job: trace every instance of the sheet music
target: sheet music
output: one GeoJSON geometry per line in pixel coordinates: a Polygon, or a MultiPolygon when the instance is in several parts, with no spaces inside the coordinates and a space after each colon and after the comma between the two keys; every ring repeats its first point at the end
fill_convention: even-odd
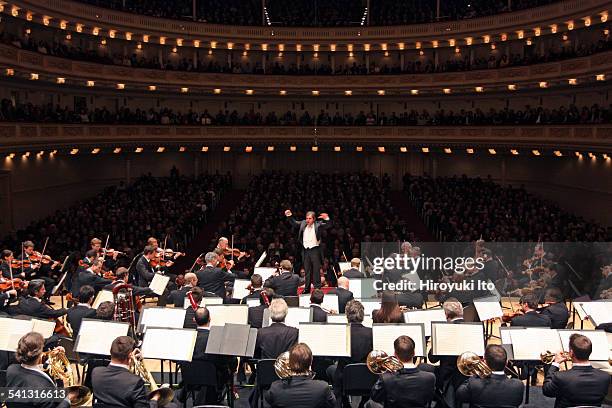
{"type": "Polygon", "coordinates": [[[268,278],[276,273],[277,269],[278,268],[272,267],[255,267],[254,270],[254,274],[258,274],[262,277],[262,281],[265,282],[268,278]]]}
{"type": "Polygon", "coordinates": [[[141,350],[144,358],[178,361],[192,361],[192,358],[197,335],[197,331],[193,329],[174,329],[150,327],[145,334],[141,350]],[[172,347],[169,346],[169,341],[171,341],[172,347]]]}
{"type": "Polygon", "coordinates": [[[370,300],[372,301],[361,300],[361,302],[364,308],[364,315],[371,316],[373,311],[379,309],[380,309],[381,305],[380,300],[370,300]]]}
{"type": "Polygon", "coordinates": [[[82,320],[80,331],[75,343],[75,350],[80,353],[85,353],[103,355],[110,355],[110,350],[112,342],[118,337],[128,335],[129,323],[110,321],[104,321],[86,318],[82,320]]]}
{"type": "Polygon", "coordinates": [[[424,325],[421,323],[417,323],[413,324],[374,324],[372,328],[373,340],[373,350],[384,350],[388,355],[392,355],[395,353],[394,342],[399,336],[405,335],[410,337],[415,343],[415,356],[426,356],[426,347],[424,329],[424,325]]]}
{"type": "Polygon", "coordinates": [[[149,287],[156,295],[160,296],[163,294],[170,279],[170,277],[169,276],[156,273],[153,278],[149,286],[149,287]]]}
{"type": "Polygon", "coordinates": [[[56,320],[32,319],[32,331],[40,333],[43,337],[43,338],[47,339],[51,337],[54,333],[56,325],[56,320]]]}
{"type": "Polygon", "coordinates": [[[248,288],[251,284],[250,280],[246,279],[236,279],[234,280],[232,297],[234,299],[241,299],[249,295],[250,295],[250,290],[248,288]]]}
{"type": "Polygon", "coordinates": [[[93,309],[97,309],[101,303],[109,301],[110,302],[114,302],[114,299],[112,291],[108,290],[102,290],[100,291],[99,291],[96,297],[92,306],[93,309]]]}
{"type": "MultiPolygon", "coordinates": [[[[288,308],[288,312],[285,321],[285,325],[297,328],[299,328],[300,323],[310,322],[310,315],[311,313],[310,308],[288,308]]],[[[270,324],[272,323],[270,319],[270,324]]]]}
{"type": "Polygon", "coordinates": [[[431,322],[446,322],[446,316],[442,308],[431,308],[433,309],[414,310],[405,312],[404,315],[406,323],[424,323],[425,333],[426,337],[431,337],[431,322]]]}
{"type": "Polygon", "coordinates": [[[223,326],[227,323],[242,324],[248,324],[248,305],[208,305],[207,307],[210,313],[210,322],[211,326],[223,326]]]}
{"type": "Polygon", "coordinates": [[[374,278],[350,278],[349,281],[349,289],[353,294],[355,299],[367,299],[371,298],[376,297],[377,292],[374,288],[374,278]]]}
{"type": "Polygon", "coordinates": [[[313,356],[327,356],[350,357],[351,352],[350,329],[348,325],[342,324],[337,324],[303,323],[298,326],[299,332],[299,342],[308,344],[312,351],[313,356]]]}
{"type": "MultiPolygon", "coordinates": [[[[54,286],[51,291],[51,295],[55,296],[56,295],[58,290],[60,289],[64,282],[67,276],[68,272],[69,271],[67,271],[63,273],[60,279],[57,284],[57,285],[54,286]]],[[[60,271],[63,270],[63,265],[61,269],[60,271]]]]}
{"type": "Polygon", "coordinates": [[[149,327],[172,328],[183,328],[186,313],[185,309],[176,308],[154,307],[144,307],[140,313],[139,326],[143,326],[145,331],[149,327]]]}
{"type": "Polygon", "coordinates": [[[258,299],[253,299],[247,298],[246,300],[246,304],[250,307],[255,307],[260,305],[260,300],[258,299]]]}
{"type": "MultiPolygon", "coordinates": [[[[339,303],[337,294],[329,293],[324,295],[323,302],[321,306],[328,310],[335,310],[337,313],[339,310],[339,303]]],[[[299,307],[309,307],[310,303],[310,294],[303,294],[299,296],[299,307]]]]}
{"type": "Polygon", "coordinates": [[[488,283],[490,287],[493,287],[493,289],[489,291],[492,295],[492,296],[496,298],[498,302],[501,302],[502,300],[502,296],[493,282],[489,279],[487,281],[487,285],[488,283]]]}
{"type": "Polygon", "coordinates": [[[223,303],[223,298],[219,297],[203,297],[199,305],[201,307],[208,307],[211,305],[222,305],[223,303]]]}
{"type": "MultiPolygon", "coordinates": [[[[263,262],[267,256],[267,252],[265,250],[261,255],[258,260],[254,266],[255,268],[259,268],[260,266],[263,262]]],[[[256,273],[258,272],[253,272],[256,273]]]]}
{"type": "Polygon", "coordinates": [[[484,349],[485,342],[483,330],[483,325],[480,323],[476,324],[470,323],[456,324],[443,322],[432,322],[432,344],[433,354],[443,356],[458,356],[467,350],[475,353],[480,356],[484,356],[484,349]]]}
{"type": "Polygon", "coordinates": [[[582,302],[581,305],[585,312],[593,322],[594,326],[597,326],[604,323],[608,323],[612,322],[612,301],[596,301],[594,302],[582,302]]]}
{"type": "Polygon", "coordinates": [[[523,330],[511,330],[510,335],[513,347],[513,351],[515,360],[540,361],[540,353],[548,351],[553,352],[562,351],[562,345],[558,331],[547,328],[527,328],[523,330]]]}
{"type": "Polygon", "coordinates": [[[573,305],[580,320],[586,320],[588,316],[583,307],[582,304],[586,302],[572,302],[573,305]]]}
{"type": "Polygon", "coordinates": [[[504,344],[512,344],[511,334],[510,333],[514,330],[525,330],[525,328],[523,327],[502,327],[504,326],[500,327],[500,331],[501,343],[504,344]]]}
{"type": "MultiPolygon", "coordinates": [[[[348,320],[345,314],[336,314],[332,315],[330,313],[327,317],[327,323],[344,324],[348,324],[348,320]]],[[[373,322],[371,317],[369,316],[365,316],[364,314],[363,326],[372,328],[373,326],[373,322]]]]}
{"type": "Polygon", "coordinates": [[[493,296],[489,297],[479,298],[474,300],[473,302],[479,317],[480,321],[485,321],[493,319],[503,317],[503,311],[497,297],[493,296]]]}
{"type": "Polygon", "coordinates": [[[351,269],[351,263],[349,262],[338,262],[339,267],[340,271],[342,274],[346,271],[351,269]]]}
{"type": "Polygon", "coordinates": [[[576,333],[588,337],[592,344],[592,352],[590,356],[590,360],[595,361],[605,361],[607,362],[610,356],[610,348],[611,346],[608,342],[608,337],[606,332],[602,330],[557,330],[559,334],[563,349],[563,351],[569,351],[569,340],[572,334],[576,333]]]}
{"type": "Polygon", "coordinates": [[[5,351],[15,352],[20,338],[24,335],[32,331],[33,324],[32,320],[17,319],[5,317],[0,317],[0,350],[5,351]]]}

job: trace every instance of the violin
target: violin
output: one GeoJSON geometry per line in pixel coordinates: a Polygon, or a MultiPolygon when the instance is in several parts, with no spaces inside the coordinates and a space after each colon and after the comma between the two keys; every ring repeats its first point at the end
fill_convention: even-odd
{"type": "Polygon", "coordinates": [[[22,290],[27,288],[28,284],[28,282],[23,280],[19,278],[18,278],[11,279],[4,280],[3,282],[0,282],[0,291],[5,291],[10,290],[14,288],[16,290],[22,290]]]}
{"type": "Polygon", "coordinates": [[[247,259],[251,255],[246,252],[240,251],[240,249],[236,248],[228,248],[230,247],[223,249],[224,255],[228,256],[227,255],[235,257],[239,259],[243,258],[241,257],[246,257],[247,259]]]}
{"type": "MultiPolygon", "coordinates": [[[[29,256],[29,263],[32,264],[40,264],[38,263],[45,265],[53,264],[54,266],[59,264],[60,262],[52,259],[49,255],[42,255],[42,254],[38,252],[34,252],[33,254],[29,256]]],[[[22,262],[27,263],[28,260],[25,260],[22,262]]],[[[28,267],[26,266],[24,265],[24,267],[28,267]]]]}
{"type": "Polygon", "coordinates": [[[504,313],[504,315],[502,317],[502,321],[506,323],[510,323],[512,319],[518,316],[524,315],[524,311],[520,310],[512,313],[504,313]]]}

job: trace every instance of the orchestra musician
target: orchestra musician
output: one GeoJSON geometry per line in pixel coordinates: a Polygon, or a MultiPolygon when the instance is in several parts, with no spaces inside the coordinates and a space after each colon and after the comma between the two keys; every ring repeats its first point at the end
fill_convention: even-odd
{"type": "Polygon", "coordinates": [[[496,407],[513,408],[517,408],[522,404],[524,392],[524,384],[519,379],[507,377],[504,370],[507,363],[507,354],[505,350],[501,345],[491,345],[486,346],[484,357],[486,364],[492,371],[491,375],[485,378],[481,378],[475,375],[471,377],[458,387],[456,394],[456,400],[458,404],[469,403],[470,408],[491,408],[496,407]]]}
{"type": "Polygon", "coordinates": [[[601,406],[608,392],[610,384],[610,374],[594,368],[589,361],[592,350],[592,343],[587,336],[575,333],[570,336],[569,347],[569,354],[572,364],[572,369],[565,371],[560,371],[560,364],[566,361],[566,357],[562,352],[557,353],[544,381],[542,390],[544,395],[551,398],[555,398],[555,408],[561,408],[581,406],[601,406]]]}
{"type": "Polygon", "coordinates": [[[328,311],[323,309],[322,305],[324,298],[324,292],[320,289],[314,289],[310,296],[310,307],[312,315],[312,322],[323,322],[321,323],[327,322],[328,311]]]}
{"type": "MultiPolygon", "coordinates": [[[[103,289],[111,291],[118,285],[127,283],[129,271],[126,267],[119,267],[115,272],[115,279],[111,283],[106,285],[103,289]]],[[[132,285],[132,295],[135,297],[140,296],[144,296],[155,295],[152,289],[148,286],[144,287],[132,285]]],[[[183,305],[181,302],[181,308],[183,305]]]]}
{"type": "Polygon", "coordinates": [[[205,256],[205,260],[206,264],[205,267],[196,272],[198,280],[198,286],[205,291],[213,293],[217,296],[225,298],[226,296],[225,282],[233,282],[236,276],[233,273],[225,271],[218,267],[219,260],[217,254],[213,252],[208,252],[205,256]]]}
{"type": "Polygon", "coordinates": [[[423,371],[414,365],[413,361],[415,353],[415,343],[409,336],[401,335],[394,342],[394,356],[403,364],[403,368],[395,372],[388,372],[381,375],[373,387],[371,393],[371,400],[366,403],[366,408],[376,408],[380,407],[391,408],[401,408],[405,407],[422,408],[428,407],[433,398],[436,384],[436,376],[430,372],[423,371]]]}
{"type": "MultiPolygon", "coordinates": [[[[18,300],[17,298],[18,294],[17,289],[11,289],[0,292],[0,317],[8,315],[9,311],[10,305],[18,300]]],[[[4,280],[4,278],[0,278],[0,280],[4,280]]]]}
{"type": "MultiPolygon", "coordinates": [[[[111,251],[106,248],[102,248],[102,241],[98,238],[93,237],[90,241],[90,249],[96,252],[97,257],[101,257],[104,256],[104,265],[107,270],[114,270],[116,266],[117,260],[116,262],[119,252],[115,251],[111,251]]],[[[94,258],[89,258],[90,262],[94,258]]]]}
{"type": "Polygon", "coordinates": [[[269,277],[265,282],[263,286],[273,289],[278,296],[298,296],[298,288],[300,284],[300,277],[292,272],[293,266],[291,262],[285,259],[280,262],[279,266],[280,270],[280,274],[269,277]]]}
{"type": "Polygon", "coordinates": [[[364,274],[360,271],[361,260],[358,258],[352,258],[350,262],[350,264],[351,268],[347,270],[342,273],[343,276],[350,279],[355,278],[365,278],[364,274]]]}
{"type": "Polygon", "coordinates": [[[189,272],[184,275],[185,283],[181,288],[171,291],[168,296],[167,302],[173,305],[178,308],[182,308],[184,305],[186,297],[188,292],[192,291],[193,288],[197,286],[198,280],[197,276],[194,272],[189,272]]]}
{"type": "Polygon", "coordinates": [[[270,288],[265,288],[257,292],[259,298],[260,304],[256,306],[249,307],[248,312],[248,324],[253,328],[261,329],[263,325],[263,321],[264,311],[268,308],[271,301],[274,298],[275,294],[274,290],[270,288]]]}
{"type": "Polygon", "coordinates": [[[152,280],[155,275],[155,270],[151,264],[151,262],[156,255],[156,249],[152,246],[147,245],[144,249],[142,255],[139,259],[136,264],[136,272],[138,279],[137,286],[144,287],[148,287],[152,280]]]}
{"type": "Polygon", "coordinates": [[[22,268],[26,275],[27,279],[35,278],[44,280],[47,293],[50,295],[56,280],[51,276],[53,272],[60,264],[58,261],[54,261],[47,255],[39,253],[34,250],[34,243],[31,241],[25,241],[23,244],[23,255],[21,261],[29,262],[29,266],[22,268]]]}
{"type": "Polygon", "coordinates": [[[569,312],[565,303],[563,295],[559,289],[555,287],[547,289],[544,296],[545,306],[541,310],[541,315],[550,317],[551,323],[551,329],[565,329],[569,319],[569,312]]]}
{"type": "Polygon", "coordinates": [[[95,296],[95,289],[89,285],[85,285],[80,288],[78,299],[78,304],[69,309],[67,313],[67,320],[71,327],[75,340],[78,335],[83,318],[95,318],[96,310],[92,308],[95,296]]]}
{"type": "Polygon", "coordinates": [[[272,408],[335,408],[336,400],[327,383],[323,381],[313,379],[310,373],[313,357],[309,346],[303,343],[297,343],[289,350],[289,361],[288,365],[292,376],[273,382],[270,388],[265,394],[265,399],[272,408]]]}
{"type": "MultiPolygon", "coordinates": [[[[43,354],[43,350],[45,342],[41,334],[34,332],[30,332],[19,339],[16,354],[16,359],[17,363],[9,366],[6,373],[6,384],[7,388],[16,389],[20,388],[27,389],[54,390],[58,388],[55,382],[47,373],[42,370],[43,354]]],[[[55,402],[49,398],[20,403],[16,402],[6,402],[7,408],[69,408],[71,405],[71,401],[77,398],[78,392],[72,391],[67,393],[67,398],[60,402],[55,402]]]]}
{"type": "MultiPolygon", "coordinates": [[[[351,356],[347,358],[340,358],[337,363],[331,366],[327,370],[328,378],[332,378],[334,393],[339,402],[342,394],[343,369],[349,364],[360,363],[365,363],[369,352],[373,350],[373,339],[372,328],[363,325],[364,315],[364,308],[361,302],[357,300],[350,300],[346,305],[345,311],[348,322],[350,326],[351,346],[351,356]]],[[[349,407],[350,405],[348,400],[342,402],[342,407],[349,407]]]]}
{"type": "Polygon", "coordinates": [[[278,298],[272,300],[269,307],[270,314],[270,318],[272,322],[270,326],[261,328],[257,334],[255,350],[255,358],[262,359],[276,359],[282,353],[286,351],[298,341],[298,329],[285,325],[284,321],[288,311],[288,307],[284,299],[278,298]]]}
{"type": "Polygon", "coordinates": [[[67,310],[63,308],[59,309],[53,309],[42,301],[46,293],[44,281],[36,279],[29,282],[27,290],[27,296],[23,297],[19,300],[19,304],[13,307],[8,312],[13,315],[25,315],[37,318],[46,319],[53,319],[58,318],[66,314],[67,310]]]}
{"type": "Polygon", "coordinates": [[[372,313],[372,319],[374,323],[405,323],[404,315],[399,306],[395,293],[388,291],[382,293],[381,305],[380,309],[374,310],[372,313]]]}
{"type": "MultiPolygon", "coordinates": [[[[187,307],[184,322],[184,328],[189,328],[194,329],[196,328],[195,317],[195,310],[191,307],[187,307]]],[[[200,304],[203,298],[204,293],[201,288],[196,286],[197,287],[192,288],[191,293],[192,298],[194,302],[198,305],[200,304]]],[[[183,307],[183,305],[180,306],[183,307]]]]}
{"type": "Polygon", "coordinates": [[[98,258],[91,261],[91,264],[84,269],[79,271],[76,280],[72,286],[73,296],[75,299],[78,295],[81,287],[87,285],[93,287],[96,293],[103,289],[108,284],[112,283],[112,280],[101,277],[103,263],[102,258],[98,258]]]}
{"type": "Polygon", "coordinates": [[[521,307],[522,314],[519,314],[511,319],[511,326],[530,327],[546,327],[550,328],[552,324],[550,317],[537,312],[538,306],[538,297],[534,294],[528,294],[521,297],[519,303],[521,307]]]}
{"type": "Polygon", "coordinates": [[[291,210],[287,209],[285,215],[292,226],[299,228],[298,237],[298,241],[301,245],[302,251],[302,260],[305,271],[305,282],[304,293],[310,293],[312,280],[315,289],[320,288],[321,284],[320,270],[323,262],[321,248],[320,249],[321,234],[322,230],[329,227],[331,224],[330,219],[327,213],[321,213],[319,216],[320,221],[315,221],[316,214],[312,211],[307,211],[305,220],[297,221],[293,216],[291,210]]]}
{"type": "Polygon", "coordinates": [[[338,298],[339,310],[337,311],[341,314],[345,314],[345,310],[346,304],[354,298],[353,293],[349,289],[349,279],[344,276],[340,276],[337,281],[337,288],[330,290],[327,294],[336,294],[338,298]]]}
{"type": "Polygon", "coordinates": [[[612,289],[612,265],[604,265],[601,270],[602,277],[598,285],[593,294],[593,299],[603,299],[602,294],[608,292],[612,289]]]}
{"type": "MultiPolygon", "coordinates": [[[[125,336],[119,336],[112,343],[110,352],[111,356],[111,360],[109,365],[105,367],[97,367],[93,370],[92,377],[92,384],[94,399],[94,406],[130,407],[139,408],[143,408],[147,407],[154,408],[158,407],[159,394],[155,394],[152,400],[147,400],[147,391],[144,380],[140,376],[133,374],[129,371],[129,364],[135,353],[135,341],[131,337],[125,336]]],[[[165,405],[167,407],[177,407],[173,402],[165,405]]]]}
{"type": "Polygon", "coordinates": [[[246,304],[248,299],[260,299],[260,293],[263,288],[263,281],[261,275],[257,274],[253,274],[250,279],[250,284],[249,286],[250,294],[242,298],[241,301],[242,304],[246,304]]]}
{"type": "Polygon", "coordinates": [[[15,270],[15,268],[10,266],[15,260],[12,251],[5,249],[0,252],[0,270],[2,273],[2,277],[6,279],[19,278],[25,280],[26,278],[25,272],[21,272],[21,269],[15,270]],[[12,270],[12,277],[11,274],[11,268],[12,270]]]}

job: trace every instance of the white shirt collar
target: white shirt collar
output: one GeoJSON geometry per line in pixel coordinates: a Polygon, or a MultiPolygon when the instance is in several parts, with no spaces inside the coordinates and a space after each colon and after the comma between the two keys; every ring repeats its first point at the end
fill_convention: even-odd
{"type": "Polygon", "coordinates": [[[457,317],[450,320],[452,322],[459,320],[463,320],[463,317],[457,317]]]}
{"type": "Polygon", "coordinates": [[[87,303],[78,303],[77,307],[78,306],[83,306],[81,307],[91,308],[91,306],[87,303]]]}
{"type": "Polygon", "coordinates": [[[416,368],[415,364],[411,363],[403,363],[403,368],[405,369],[409,369],[416,368]]]}
{"type": "Polygon", "coordinates": [[[198,330],[204,330],[208,331],[210,330],[210,326],[205,326],[207,327],[202,326],[198,326],[197,329],[198,330]]]}
{"type": "Polygon", "coordinates": [[[110,364],[109,362],[109,366],[113,366],[123,368],[127,370],[129,370],[129,366],[124,364],[115,363],[111,362],[110,364]]]}
{"type": "Polygon", "coordinates": [[[499,375],[505,375],[505,373],[502,369],[502,371],[492,371],[492,374],[499,375]]]}

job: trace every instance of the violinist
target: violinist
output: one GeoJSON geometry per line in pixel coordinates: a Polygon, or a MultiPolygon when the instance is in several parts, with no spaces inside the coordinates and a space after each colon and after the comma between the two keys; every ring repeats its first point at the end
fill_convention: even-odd
{"type": "Polygon", "coordinates": [[[95,292],[94,288],[88,285],[83,285],[80,289],[78,297],[78,304],[68,310],[67,316],[67,320],[73,331],[73,338],[77,338],[83,318],[94,318],[96,314],[96,310],[92,308],[95,296],[95,292]]]}
{"type": "Polygon", "coordinates": [[[263,322],[264,310],[268,308],[270,303],[275,296],[274,290],[270,288],[264,288],[257,292],[260,304],[256,306],[249,307],[248,312],[248,323],[252,328],[261,329],[263,326],[263,322]]]}
{"type": "Polygon", "coordinates": [[[10,289],[0,293],[0,316],[4,316],[8,314],[9,305],[17,300],[17,289],[10,289]]]}
{"type": "MultiPolygon", "coordinates": [[[[104,257],[104,265],[109,272],[115,269],[117,262],[117,258],[120,252],[109,249],[102,246],[102,241],[98,238],[93,237],[90,242],[90,249],[96,251],[97,257],[104,257]]],[[[108,244],[108,238],[107,241],[108,244]]]]}
{"type": "Polygon", "coordinates": [[[136,264],[136,272],[138,279],[138,285],[143,287],[148,286],[151,282],[155,274],[155,270],[151,263],[156,255],[156,249],[152,246],[147,245],[144,249],[142,255],[136,264]]]}
{"type": "Polygon", "coordinates": [[[58,270],[60,263],[51,259],[48,255],[35,251],[34,244],[32,241],[25,241],[23,244],[23,255],[21,260],[24,266],[23,270],[27,278],[32,279],[36,278],[45,281],[45,287],[49,297],[55,284],[56,280],[51,276],[54,272],[54,270],[58,270]]]}
{"type": "Polygon", "coordinates": [[[262,290],[263,282],[261,275],[257,274],[253,274],[251,277],[249,286],[250,294],[244,297],[241,301],[242,304],[246,304],[248,299],[259,299],[261,290],[262,290]]]}
{"type": "Polygon", "coordinates": [[[174,304],[175,307],[180,308],[184,306],[185,299],[188,292],[192,291],[193,288],[197,286],[198,281],[197,274],[190,272],[185,274],[184,279],[185,279],[185,283],[180,289],[176,289],[170,292],[166,301],[170,304],[174,304]]]}
{"type": "Polygon", "coordinates": [[[217,248],[222,249],[223,253],[225,256],[229,256],[233,255],[237,260],[241,260],[244,257],[248,257],[249,255],[245,252],[238,250],[240,249],[234,248],[230,248],[228,244],[229,244],[229,240],[225,237],[221,237],[218,241],[217,248]]]}
{"type": "Polygon", "coordinates": [[[15,268],[19,268],[21,264],[19,261],[14,259],[13,252],[9,250],[5,249],[0,254],[0,269],[2,273],[2,277],[6,279],[18,278],[22,279],[26,279],[25,273],[22,273],[20,269],[18,270],[15,268]],[[11,268],[12,270],[12,277],[11,274],[11,268]]]}
{"type": "Polygon", "coordinates": [[[551,329],[565,329],[569,319],[569,312],[565,304],[562,292],[557,287],[551,287],[545,291],[545,306],[539,309],[542,315],[547,316],[551,319],[551,329]]]}
{"type": "Polygon", "coordinates": [[[278,275],[272,276],[265,281],[264,286],[274,289],[277,295],[282,296],[297,296],[298,292],[298,287],[300,283],[300,277],[292,272],[293,266],[289,260],[282,260],[280,263],[280,272],[278,275]]]}
{"type": "Polygon", "coordinates": [[[72,288],[72,293],[74,298],[78,297],[79,292],[81,287],[87,285],[91,286],[95,289],[96,293],[103,289],[106,285],[110,284],[112,280],[103,278],[101,275],[103,260],[99,258],[92,261],[90,265],[85,269],[78,272],[76,281],[72,288]]]}
{"type": "Polygon", "coordinates": [[[538,306],[538,297],[532,293],[524,296],[520,299],[521,313],[520,313],[511,319],[511,326],[528,327],[546,327],[550,328],[552,324],[550,317],[537,312],[538,306]]]}
{"type": "Polygon", "coordinates": [[[235,278],[234,274],[230,272],[222,270],[218,265],[219,264],[218,255],[214,252],[207,252],[205,258],[206,266],[198,271],[196,274],[198,278],[198,286],[205,291],[213,293],[217,296],[225,298],[226,296],[225,283],[233,282],[235,278]]]}
{"type": "MultiPolygon", "coordinates": [[[[116,285],[121,284],[127,283],[128,277],[129,272],[127,268],[123,267],[118,267],[115,273],[115,280],[102,288],[106,290],[112,291],[116,285]]],[[[144,287],[132,285],[132,292],[133,296],[144,296],[155,295],[152,289],[148,287],[144,287]]]]}
{"type": "Polygon", "coordinates": [[[59,309],[53,309],[42,301],[46,293],[44,281],[36,279],[29,282],[26,297],[21,298],[18,305],[9,309],[9,313],[13,315],[24,315],[44,319],[52,319],[60,317],[66,314],[67,310],[63,308],[59,309]]]}

